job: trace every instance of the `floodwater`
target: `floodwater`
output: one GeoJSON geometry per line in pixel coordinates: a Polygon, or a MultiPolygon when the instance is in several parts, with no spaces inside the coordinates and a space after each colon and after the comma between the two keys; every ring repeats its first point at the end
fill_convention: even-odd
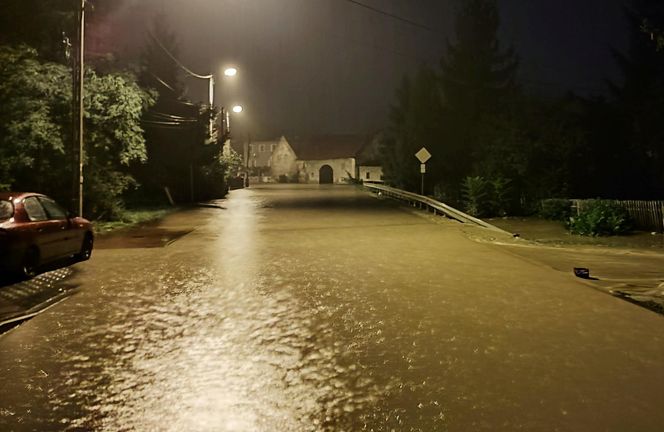
{"type": "Polygon", "coordinates": [[[77,294],[0,337],[0,430],[207,431],[660,431],[664,420],[664,321],[661,316],[588,288],[574,278],[503,252],[496,247],[467,240],[455,222],[425,218],[351,187],[277,186],[234,191],[218,208],[203,208],[169,217],[159,233],[189,233],[155,247],[129,241],[126,248],[100,246],[90,262],[77,265],[77,294]]]}

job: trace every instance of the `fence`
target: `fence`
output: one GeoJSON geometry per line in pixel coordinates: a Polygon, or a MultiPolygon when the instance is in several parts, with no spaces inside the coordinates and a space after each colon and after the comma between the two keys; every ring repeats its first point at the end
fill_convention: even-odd
{"type": "MultiPolygon", "coordinates": [[[[635,228],[641,230],[664,232],[664,201],[650,201],[628,200],[612,200],[610,201],[621,206],[627,210],[633,220],[635,228]]],[[[593,200],[572,200],[573,204],[573,209],[575,209],[577,214],[583,209],[584,205],[593,200]]]]}

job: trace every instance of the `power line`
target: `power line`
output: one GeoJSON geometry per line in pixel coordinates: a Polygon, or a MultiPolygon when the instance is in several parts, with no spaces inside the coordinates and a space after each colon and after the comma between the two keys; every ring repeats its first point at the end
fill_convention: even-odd
{"type": "Polygon", "coordinates": [[[177,66],[181,68],[184,72],[191,76],[201,79],[212,79],[214,75],[204,75],[198,74],[194,72],[188,68],[183,64],[168,50],[152,31],[148,31],[150,35],[158,45],[166,54],[170,58],[174,61],[177,66]]]}
{"type": "Polygon", "coordinates": [[[149,72],[152,77],[159,83],[172,92],[177,95],[177,91],[169,84],[162,79],[158,77],[158,76],[151,72],[149,72]]]}
{"type": "Polygon", "coordinates": [[[364,8],[374,12],[397,20],[418,28],[431,32],[436,33],[440,33],[432,28],[422,24],[392,13],[379,9],[356,0],[345,0],[353,4],[364,8]]]}
{"type": "Polygon", "coordinates": [[[149,111],[148,114],[157,118],[167,119],[168,121],[179,122],[198,122],[199,120],[195,118],[191,117],[187,117],[179,116],[171,114],[163,113],[159,112],[149,111]]]}

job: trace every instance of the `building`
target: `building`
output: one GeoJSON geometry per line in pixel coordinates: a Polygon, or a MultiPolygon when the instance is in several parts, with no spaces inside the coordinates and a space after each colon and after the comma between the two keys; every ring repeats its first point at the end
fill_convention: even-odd
{"type": "Polygon", "coordinates": [[[360,181],[364,182],[383,183],[384,179],[382,164],[380,161],[380,143],[382,139],[382,134],[376,134],[356,155],[356,166],[357,164],[356,178],[360,181]]]}
{"type": "Polygon", "coordinates": [[[364,146],[367,140],[365,136],[355,135],[322,135],[301,138],[297,137],[289,137],[287,140],[297,156],[297,163],[299,181],[303,183],[336,184],[349,183],[357,179],[356,164],[355,156],[364,146]]]}
{"type": "Polygon", "coordinates": [[[360,180],[373,181],[382,181],[382,168],[378,160],[378,139],[359,135],[321,135],[308,137],[282,136],[276,140],[251,142],[248,146],[245,161],[252,182],[280,182],[330,184],[343,184],[360,180]]]}

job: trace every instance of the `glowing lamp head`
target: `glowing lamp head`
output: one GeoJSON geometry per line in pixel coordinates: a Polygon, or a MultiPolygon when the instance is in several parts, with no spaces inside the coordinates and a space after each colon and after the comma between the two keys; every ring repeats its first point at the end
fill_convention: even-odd
{"type": "Polygon", "coordinates": [[[235,105],[232,109],[233,112],[236,113],[241,113],[243,111],[243,107],[239,105],[235,105]]]}
{"type": "Polygon", "coordinates": [[[237,70],[237,69],[232,67],[230,68],[225,69],[224,74],[226,76],[231,77],[236,76],[238,71],[237,70]]]}

